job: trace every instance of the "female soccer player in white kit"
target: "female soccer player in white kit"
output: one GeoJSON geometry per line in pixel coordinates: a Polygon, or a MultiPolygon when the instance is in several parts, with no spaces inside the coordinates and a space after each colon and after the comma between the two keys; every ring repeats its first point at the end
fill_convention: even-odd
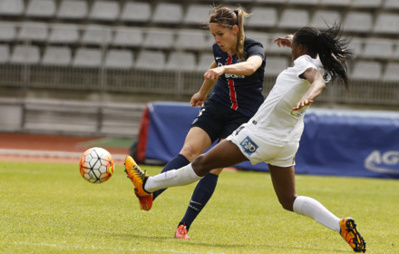
{"type": "Polygon", "coordinates": [[[356,227],[353,219],[349,217],[340,219],[331,212],[315,199],[303,196],[297,196],[295,188],[295,155],[299,147],[299,143],[304,127],[303,119],[306,111],[310,104],[322,93],[326,86],[326,82],[323,77],[328,77],[332,82],[341,81],[346,87],[348,83],[348,78],[346,70],[346,64],[352,57],[352,52],[346,48],[348,41],[340,38],[341,33],[339,25],[336,24],[325,32],[321,32],[315,28],[305,27],[296,32],[292,41],[280,38],[275,41],[279,44],[283,43],[292,48],[293,67],[288,68],[280,73],[272,90],[255,115],[246,123],[242,125],[223,141],[204,154],[199,156],[190,164],[177,170],[173,170],[151,177],[146,175],[130,157],[126,158],[125,168],[139,195],[145,196],[156,190],[167,187],[185,185],[199,180],[213,168],[221,168],[231,166],[247,160],[254,164],[264,162],[268,164],[273,185],[277,196],[284,209],[306,216],[339,233],[349,244],[355,252],[366,252],[366,244],[356,227]]]}

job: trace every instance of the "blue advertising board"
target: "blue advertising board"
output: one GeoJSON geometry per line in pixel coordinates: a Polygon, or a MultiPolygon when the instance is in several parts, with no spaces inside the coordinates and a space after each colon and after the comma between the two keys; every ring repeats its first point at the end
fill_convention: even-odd
{"type": "MultiPolygon", "coordinates": [[[[371,111],[326,109],[310,108],[304,118],[305,126],[296,159],[296,174],[304,174],[367,177],[399,178],[399,113],[391,111],[371,111]]],[[[199,107],[190,107],[188,103],[154,102],[148,104],[148,125],[142,126],[146,131],[147,135],[139,137],[138,143],[145,143],[145,159],[166,162],[178,154],[183,144],[186,135],[192,122],[199,112],[199,107]]],[[[269,171],[267,166],[264,162],[253,166],[248,162],[244,162],[235,166],[246,170],[269,171]]]]}

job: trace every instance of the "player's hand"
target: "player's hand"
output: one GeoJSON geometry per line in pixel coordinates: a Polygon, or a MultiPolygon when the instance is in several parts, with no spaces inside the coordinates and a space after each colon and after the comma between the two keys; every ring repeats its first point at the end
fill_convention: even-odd
{"type": "Polygon", "coordinates": [[[209,80],[216,81],[220,75],[222,75],[224,73],[224,69],[222,65],[221,67],[218,67],[207,70],[205,74],[204,73],[204,78],[209,80]]]}
{"type": "Polygon", "coordinates": [[[308,106],[315,101],[311,99],[303,98],[305,99],[301,99],[295,106],[294,108],[293,106],[293,110],[295,110],[295,111],[300,109],[306,106],[308,106]]]}
{"type": "Polygon", "coordinates": [[[190,101],[190,105],[193,107],[198,106],[202,106],[206,98],[206,94],[205,96],[201,95],[198,91],[197,93],[195,93],[192,97],[190,101]]]}
{"type": "Polygon", "coordinates": [[[280,46],[287,47],[292,47],[292,43],[293,39],[294,36],[291,34],[281,37],[279,37],[273,41],[273,43],[277,43],[278,47],[282,47],[280,46]]]}

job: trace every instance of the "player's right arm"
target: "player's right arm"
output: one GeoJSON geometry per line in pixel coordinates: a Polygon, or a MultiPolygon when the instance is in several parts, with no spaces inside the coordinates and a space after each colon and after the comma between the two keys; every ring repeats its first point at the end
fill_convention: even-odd
{"type": "MultiPolygon", "coordinates": [[[[215,80],[207,79],[205,78],[201,86],[200,90],[193,95],[190,101],[190,105],[193,107],[198,106],[202,106],[205,101],[208,94],[211,89],[215,83],[216,82],[215,80]]],[[[214,60],[213,62],[208,69],[211,69],[217,67],[217,64],[214,60]]]]}

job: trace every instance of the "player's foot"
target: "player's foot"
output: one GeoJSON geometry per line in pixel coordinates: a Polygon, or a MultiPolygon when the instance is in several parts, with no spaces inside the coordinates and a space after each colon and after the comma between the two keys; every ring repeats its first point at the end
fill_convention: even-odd
{"type": "Polygon", "coordinates": [[[366,250],[366,243],[356,228],[356,225],[353,219],[349,217],[340,220],[340,228],[341,228],[340,232],[341,236],[345,239],[355,252],[363,252],[363,254],[366,250]]]}
{"type": "Polygon", "coordinates": [[[135,192],[136,196],[141,197],[149,196],[152,194],[147,192],[146,192],[143,187],[148,177],[145,171],[141,170],[141,168],[139,167],[131,156],[127,156],[125,160],[125,171],[128,176],[133,183],[135,187],[135,192]]]}
{"type": "Polygon", "coordinates": [[[175,234],[175,236],[173,237],[180,239],[189,239],[191,238],[187,235],[188,233],[188,232],[185,225],[181,225],[176,229],[175,234]]]}
{"type": "Polygon", "coordinates": [[[134,190],[136,195],[139,200],[141,210],[149,211],[151,209],[153,201],[153,196],[152,192],[150,195],[145,196],[141,196],[137,194],[137,189],[135,188],[134,190]]]}

